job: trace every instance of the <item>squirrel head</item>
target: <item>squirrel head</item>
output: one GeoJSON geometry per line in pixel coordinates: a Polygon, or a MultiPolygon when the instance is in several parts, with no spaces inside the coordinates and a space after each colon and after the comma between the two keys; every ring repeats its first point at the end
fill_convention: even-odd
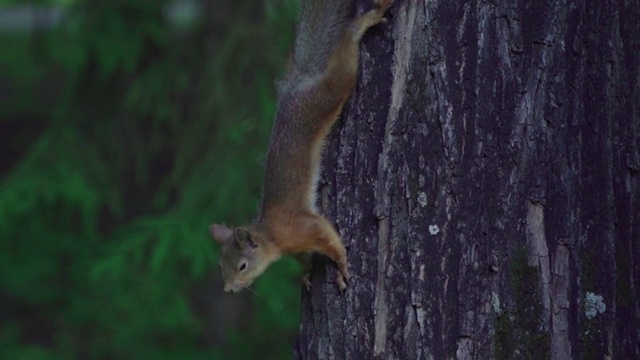
{"type": "Polygon", "coordinates": [[[270,263],[274,261],[277,256],[272,256],[269,251],[267,237],[258,230],[247,227],[239,227],[232,229],[224,225],[215,224],[210,226],[209,230],[210,234],[217,242],[221,244],[221,254],[219,264],[223,280],[225,284],[224,289],[227,292],[238,292],[244,288],[249,286],[257,277],[263,273],[270,263]]]}

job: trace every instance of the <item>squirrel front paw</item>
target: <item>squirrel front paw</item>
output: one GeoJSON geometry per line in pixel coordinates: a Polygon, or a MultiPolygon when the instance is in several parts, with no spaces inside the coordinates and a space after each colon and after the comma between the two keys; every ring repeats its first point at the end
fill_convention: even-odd
{"type": "Polygon", "coordinates": [[[337,277],[337,282],[340,290],[342,291],[346,289],[347,285],[346,281],[349,281],[350,277],[351,277],[347,269],[346,264],[339,267],[337,277]]]}
{"type": "MultiPolygon", "coordinates": [[[[347,286],[347,282],[348,282],[351,276],[346,267],[338,270],[337,278],[337,282],[340,290],[344,290],[347,286]]],[[[312,283],[311,282],[311,272],[305,272],[302,277],[301,281],[307,291],[310,291],[312,283]]]]}
{"type": "Polygon", "coordinates": [[[307,291],[310,291],[311,285],[311,273],[309,272],[305,272],[302,277],[302,283],[305,287],[307,291]]]}

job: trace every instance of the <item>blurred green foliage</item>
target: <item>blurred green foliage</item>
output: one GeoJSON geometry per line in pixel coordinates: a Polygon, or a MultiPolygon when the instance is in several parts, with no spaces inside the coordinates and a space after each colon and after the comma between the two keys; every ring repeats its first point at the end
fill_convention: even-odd
{"type": "Polygon", "coordinates": [[[257,294],[222,295],[217,267],[218,250],[205,231],[211,222],[239,223],[248,221],[258,207],[264,154],[275,108],[274,80],[281,73],[293,36],[296,4],[294,0],[203,1],[197,9],[199,21],[178,25],[167,20],[168,1],[112,0],[42,1],[36,4],[66,4],[62,23],[52,31],[0,33],[0,224],[0,359],[283,359],[291,357],[299,316],[299,269],[292,260],[278,262],[253,286],[257,294]],[[229,295],[241,314],[226,320],[229,295]]]}

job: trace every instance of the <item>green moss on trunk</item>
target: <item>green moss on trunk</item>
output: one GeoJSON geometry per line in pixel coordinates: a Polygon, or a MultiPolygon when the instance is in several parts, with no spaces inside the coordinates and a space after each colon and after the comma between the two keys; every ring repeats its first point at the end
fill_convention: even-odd
{"type": "Polygon", "coordinates": [[[496,333],[494,341],[494,351],[496,359],[512,359],[516,358],[533,359],[549,359],[549,334],[541,322],[543,307],[539,291],[540,287],[538,267],[528,265],[526,250],[520,249],[513,257],[511,264],[511,286],[514,301],[507,303],[505,311],[496,319],[496,333]]]}

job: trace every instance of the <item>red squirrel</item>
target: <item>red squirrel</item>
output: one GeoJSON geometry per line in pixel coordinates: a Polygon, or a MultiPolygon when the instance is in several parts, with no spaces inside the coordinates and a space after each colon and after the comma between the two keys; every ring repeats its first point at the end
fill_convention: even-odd
{"type": "Polygon", "coordinates": [[[338,268],[337,283],[342,291],[350,277],[347,266],[346,250],[339,235],[331,224],[315,207],[317,183],[324,139],[339,116],[356,83],[357,78],[359,41],[368,28],[385,21],[384,15],[394,0],[374,0],[373,9],[354,19],[348,19],[352,4],[350,0],[303,0],[299,15],[293,63],[279,92],[276,115],[268,149],[263,187],[261,210],[256,220],[249,225],[230,228],[224,225],[212,224],[209,229],[211,236],[221,244],[220,268],[227,292],[237,292],[248,286],[273,262],[285,254],[293,254],[302,263],[305,273],[303,280],[308,289],[311,266],[309,254],[313,252],[323,254],[335,262],[338,268]]]}

